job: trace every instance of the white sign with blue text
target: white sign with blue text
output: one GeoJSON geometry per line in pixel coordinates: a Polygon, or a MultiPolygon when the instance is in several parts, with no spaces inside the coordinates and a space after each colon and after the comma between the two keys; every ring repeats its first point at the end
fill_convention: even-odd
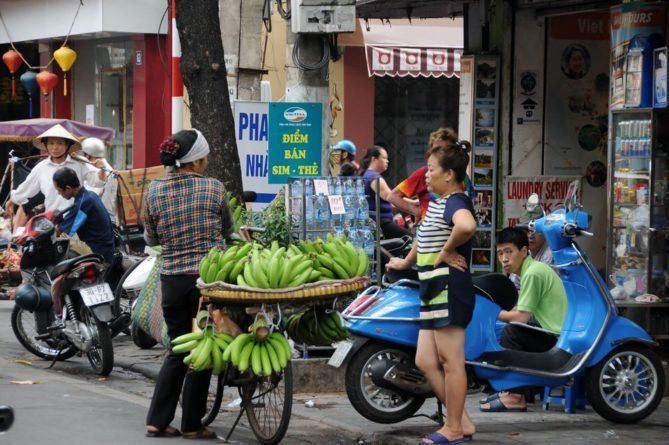
{"type": "Polygon", "coordinates": [[[235,131],[242,173],[243,190],[257,192],[256,201],[253,205],[253,210],[257,211],[267,206],[274,198],[277,192],[282,188],[281,184],[268,184],[268,102],[244,101],[234,101],[234,109],[235,131]]]}

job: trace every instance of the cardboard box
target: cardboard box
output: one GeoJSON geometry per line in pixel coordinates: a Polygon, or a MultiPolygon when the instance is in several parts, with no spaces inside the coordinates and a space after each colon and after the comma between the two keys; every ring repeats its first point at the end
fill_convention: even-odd
{"type": "Polygon", "coordinates": [[[152,167],[119,171],[118,204],[118,214],[123,226],[138,224],[143,224],[145,205],[145,197],[149,183],[155,179],[165,178],[165,168],[161,166],[152,167]]]}

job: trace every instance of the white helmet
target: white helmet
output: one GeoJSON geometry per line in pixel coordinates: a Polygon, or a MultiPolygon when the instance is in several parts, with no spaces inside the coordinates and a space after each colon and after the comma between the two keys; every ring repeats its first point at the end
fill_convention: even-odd
{"type": "Polygon", "coordinates": [[[94,137],[87,138],[81,143],[82,151],[87,154],[93,157],[98,158],[105,158],[105,146],[102,140],[94,137]]]}

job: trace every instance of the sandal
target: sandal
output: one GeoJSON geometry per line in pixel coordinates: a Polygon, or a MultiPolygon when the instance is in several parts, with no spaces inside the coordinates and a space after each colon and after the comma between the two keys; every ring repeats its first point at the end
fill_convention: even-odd
{"type": "Polygon", "coordinates": [[[182,434],[182,439],[192,439],[196,440],[200,439],[205,440],[218,439],[219,437],[215,431],[206,429],[207,428],[203,428],[199,430],[194,432],[186,432],[182,434]]]}
{"type": "Polygon", "coordinates": [[[505,405],[499,397],[490,401],[488,408],[484,408],[480,405],[480,411],[483,412],[526,412],[528,408],[524,407],[522,408],[516,407],[510,408],[505,405]]]}
{"type": "Polygon", "coordinates": [[[147,437],[164,438],[168,438],[179,437],[183,434],[177,429],[173,428],[169,430],[165,428],[163,429],[158,429],[155,431],[146,431],[145,436],[147,437]]]}
{"type": "Polygon", "coordinates": [[[467,440],[464,436],[457,439],[450,440],[439,432],[435,432],[424,436],[420,443],[417,445],[455,445],[460,444],[467,440]],[[432,442],[425,442],[426,439],[432,442]]]}

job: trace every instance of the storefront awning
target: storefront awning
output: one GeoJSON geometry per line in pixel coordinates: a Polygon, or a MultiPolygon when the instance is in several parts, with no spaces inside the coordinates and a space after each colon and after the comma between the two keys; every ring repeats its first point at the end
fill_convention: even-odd
{"type": "Polygon", "coordinates": [[[445,77],[450,78],[454,76],[459,77],[462,49],[446,48],[406,47],[366,45],[365,49],[369,76],[412,77],[445,77]]]}
{"type": "Polygon", "coordinates": [[[342,46],[365,46],[369,76],[450,77],[459,77],[460,65],[464,35],[462,18],[440,18],[438,19],[412,20],[404,19],[359,21],[353,34],[344,34],[339,37],[338,44],[342,46]]]}

